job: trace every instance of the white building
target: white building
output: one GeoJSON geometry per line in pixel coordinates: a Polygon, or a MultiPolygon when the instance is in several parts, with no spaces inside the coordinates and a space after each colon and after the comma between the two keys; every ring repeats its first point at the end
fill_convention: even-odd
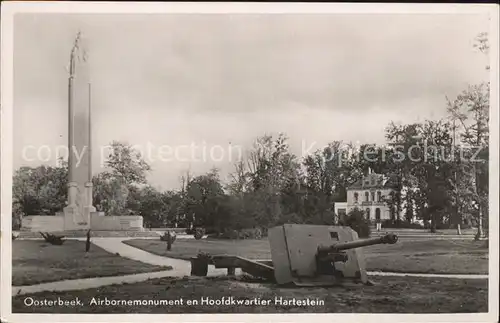
{"type": "Polygon", "coordinates": [[[392,218],[391,213],[395,217],[395,207],[392,213],[385,200],[394,189],[395,185],[394,181],[383,175],[371,173],[371,169],[368,174],[354,184],[347,188],[347,202],[335,202],[335,213],[340,219],[352,210],[356,208],[364,211],[368,220],[372,222],[376,222],[376,220],[389,220],[392,218]]]}

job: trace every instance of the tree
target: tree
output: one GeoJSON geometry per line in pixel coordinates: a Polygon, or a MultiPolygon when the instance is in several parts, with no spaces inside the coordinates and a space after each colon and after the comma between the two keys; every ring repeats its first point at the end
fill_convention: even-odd
{"type": "Polygon", "coordinates": [[[404,188],[413,187],[419,190],[423,183],[414,170],[415,164],[414,160],[424,159],[418,150],[416,157],[413,148],[418,144],[419,130],[420,124],[415,123],[403,125],[392,122],[386,127],[386,139],[390,145],[386,151],[385,166],[386,175],[391,178],[394,183],[394,191],[390,195],[387,202],[397,215],[392,221],[400,221],[400,216],[403,202],[408,200],[406,193],[409,191],[404,188]]]}
{"type": "MultiPolygon", "coordinates": [[[[257,225],[263,226],[271,225],[278,222],[283,213],[282,194],[284,190],[289,190],[297,187],[300,180],[299,164],[294,155],[289,152],[288,139],[285,134],[279,134],[275,140],[271,135],[267,135],[257,138],[253,148],[248,154],[247,160],[248,170],[245,177],[248,178],[248,190],[260,198],[262,200],[252,206],[259,207],[259,213],[255,219],[257,225]]],[[[253,207],[250,205],[245,205],[245,207],[253,207]]]]}
{"type": "Polygon", "coordinates": [[[194,219],[194,215],[189,213],[187,205],[188,198],[187,197],[187,190],[188,186],[192,179],[192,175],[188,169],[184,174],[180,176],[180,182],[181,188],[179,193],[180,201],[177,205],[177,209],[178,213],[182,218],[182,219],[189,228],[192,228],[194,219]]]}
{"type": "Polygon", "coordinates": [[[428,206],[429,214],[432,219],[432,230],[435,231],[437,223],[443,223],[443,216],[445,211],[451,211],[451,201],[453,201],[453,187],[451,178],[453,178],[454,168],[453,141],[451,131],[451,125],[445,121],[427,121],[422,128],[422,138],[427,147],[424,147],[424,162],[419,164],[421,173],[427,184],[426,190],[424,191],[428,202],[428,206]]]}
{"type": "Polygon", "coordinates": [[[234,172],[230,174],[231,178],[230,183],[226,186],[230,194],[236,196],[240,196],[247,191],[248,185],[248,181],[246,165],[244,161],[240,159],[234,166],[235,169],[234,172]]]}
{"type": "Polygon", "coordinates": [[[348,226],[358,233],[358,237],[365,238],[369,237],[371,232],[369,223],[364,212],[356,207],[348,213],[343,222],[342,225],[348,226]]]}
{"type": "Polygon", "coordinates": [[[13,206],[15,222],[19,222],[22,215],[53,215],[63,209],[66,204],[67,198],[67,194],[68,172],[67,163],[60,161],[59,165],[56,167],[42,165],[34,168],[30,167],[22,167],[15,172],[13,179],[13,206]]]}
{"type": "Polygon", "coordinates": [[[220,197],[224,195],[223,187],[220,181],[218,170],[214,169],[207,174],[194,177],[188,184],[186,190],[186,206],[189,215],[193,216],[193,221],[196,226],[212,227],[217,224],[217,210],[220,197]]]}
{"type": "Polygon", "coordinates": [[[126,215],[130,214],[130,210],[127,207],[129,193],[129,189],[122,177],[116,177],[111,173],[105,171],[93,177],[93,191],[94,205],[98,211],[104,212],[107,215],[126,215]]]}
{"type": "Polygon", "coordinates": [[[482,222],[487,212],[488,203],[489,183],[488,179],[489,171],[489,102],[489,84],[485,83],[479,85],[471,86],[460,94],[455,100],[449,103],[449,112],[455,120],[458,120],[457,132],[459,133],[461,144],[461,166],[459,170],[459,174],[461,181],[472,185],[473,191],[467,189],[463,190],[463,182],[461,192],[466,195],[472,197],[471,202],[474,201],[477,209],[478,231],[479,236],[483,236],[482,227],[482,222]]]}
{"type": "Polygon", "coordinates": [[[346,189],[360,178],[362,174],[359,163],[355,155],[349,150],[353,146],[345,145],[339,141],[332,142],[322,150],[318,150],[311,155],[304,158],[303,164],[306,190],[306,216],[314,218],[305,221],[320,222],[324,222],[324,218],[331,217],[334,221],[334,202],[339,201],[346,200],[346,189]]]}
{"type": "Polygon", "coordinates": [[[136,150],[130,145],[123,142],[113,141],[111,144],[111,150],[105,163],[105,166],[110,169],[109,174],[115,178],[120,178],[126,185],[139,184],[143,184],[147,183],[147,175],[151,168],[149,164],[142,158],[141,153],[136,150]]]}
{"type": "MultiPolygon", "coordinates": [[[[476,216],[478,224],[478,237],[483,236],[483,219],[488,218],[489,168],[489,114],[490,104],[489,100],[490,88],[490,82],[485,82],[477,85],[471,85],[453,100],[448,100],[448,113],[453,123],[454,137],[458,135],[460,139],[460,150],[462,154],[459,159],[461,163],[457,167],[455,173],[455,207],[457,213],[465,209],[476,209],[476,216]],[[468,189],[471,186],[473,190],[468,189]]],[[[477,36],[474,47],[487,57],[489,53],[488,33],[482,33],[477,36]]],[[[489,64],[485,68],[489,72],[489,64]]],[[[457,146],[456,138],[453,146],[457,146]]]]}
{"type": "Polygon", "coordinates": [[[94,190],[94,204],[99,210],[111,215],[121,215],[130,214],[131,210],[127,208],[129,194],[132,187],[147,183],[147,175],[151,168],[149,164],[143,160],[141,154],[130,145],[122,142],[114,141],[110,144],[111,150],[105,163],[107,169],[93,178],[94,190]]]}
{"type": "Polygon", "coordinates": [[[143,216],[144,222],[152,226],[157,227],[162,227],[167,221],[167,217],[169,209],[169,199],[165,197],[165,193],[157,190],[151,186],[146,186],[139,191],[140,194],[139,197],[140,202],[138,215],[143,216]]]}
{"type": "Polygon", "coordinates": [[[409,222],[414,214],[413,210],[416,210],[416,215],[432,223],[431,231],[435,231],[437,225],[443,222],[445,216],[450,210],[450,204],[453,198],[453,186],[449,179],[453,176],[454,166],[454,155],[451,131],[452,127],[448,121],[444,120],[433,121],[428,120],[423,123],[418,123],[403,125],[390,124],[386,131],[386,138],[391,142],[391,148],[388,152],[389,157],[386,164],[386,168],[398,181],[394,192],[390,197],[389,205],[396,207],[398,215],[404,203],[407,219],[409,222]]]}
{"type": "Polygon", "coordinates": [[[183,216],[184,212],[183,203],[182,198],[178,191],[169,190],[161,193],[161,197],[163,200],[166,207],[165,214],[163,218],[164,222],[171,226],[176,227],[180,224],[185,226],[185,220],[183,216]]]}

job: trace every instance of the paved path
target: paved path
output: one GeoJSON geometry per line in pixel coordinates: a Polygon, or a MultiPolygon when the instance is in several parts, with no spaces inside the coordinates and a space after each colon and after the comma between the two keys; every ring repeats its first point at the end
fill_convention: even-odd
{"type": "Polygon", "coordinates": [[[124,240],[128,240],[130,239],[112,238],[93,238],[92,243],[101,248],[113,254],[117,253],[122,257],[128,258],[153,265],[162,266],[173,266],[172,276],[177,276],[181,273],[190,273],[190,266],[189,262],[182,260],[164,257],[157,255],[148,252],[128,245],[123,243],[124,240]]]}
{"type": "MultiPolygon", "coordinates": [[[[160,256],[148,252],[128,245],[123,243],[124,240],[131,240],[127,238],[93,238],[92,243],[105,250],[113,254],[118,253],[120,256],[152,265],[163,266],[171,266],[174,268],[170,272],[170,276],[175,277],[179,277],[190,275],[191,269],[191,265],[189,261],[160,256]]],[[[209,270],[208,275],[211,276],[227,274],[227,269],[218,269],[213,266],[209,266],[209,270]]]]}
{"type": "Polygon", "coordinates": [[[379,271],[375,272],[367,272],[368,275],[377,276],[382,276],[405,277],[413,277],[436,278],[445,278],[466,279],[488,279],[488,275],[482,274],[436,274],[414,273],[404,273],[386,272],[382,272],[379,271]]]}

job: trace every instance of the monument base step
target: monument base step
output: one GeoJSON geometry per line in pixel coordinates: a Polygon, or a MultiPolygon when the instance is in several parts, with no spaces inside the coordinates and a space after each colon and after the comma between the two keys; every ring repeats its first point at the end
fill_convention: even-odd
{"type": "MultiPolygon", "coordinates": [[[[159,237],[159,234],[153,231],[97,231],[91,230],[91,237],[114,237],[118,238],[125,237],[137,238],[146,237],[159,237]]],[[[64,236],[68,238],[77,238],[86,237],[87,230],[72,230],[70,231],[65,231],[49,232],[52,234],[64,236]]],[[[39,232],[25,231],[20,230],[18,239],[27,238],[42,238],[39,232]]]]}

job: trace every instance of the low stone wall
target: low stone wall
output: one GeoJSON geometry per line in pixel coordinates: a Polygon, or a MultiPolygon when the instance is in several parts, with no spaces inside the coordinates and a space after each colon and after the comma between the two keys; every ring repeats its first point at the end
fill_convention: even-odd
{"type": "MultiPolygon", "coordinates": [[[[160,240],[160,234],[154,231],[103,231],[91,230],[91,238],[114,238],[137,239],[147,239],[160,240]]],[[[66,238],[79,238],[81,239],[86,238],[87,231],[78,230],[78,231],[66,231],[54,232],[50,232],[56,235],[60,235],[66,238]]],[[[43,237],[37,232],[20,231],[19,234],[18,239],[40,239],[43,237]]],[[[178,239],[183,238],[178,235],[177,237],[178,239]]]]}
{"type": "MultiPolygon", "coordinates": [[[[98,231],[144,231],[143,226],[143,220],[142,216],[104,216],[104,214],[100,212],[93,212],[90,217],[90,229],[98,231]]],[[[22,218],[22,224],[21,231],[38,232],[58,232],[71,230],[75,230],[74,226],[69,226],[67,225],[69,221],[65,221],[66,216],[58,214],[53,216],[49,215],[42,215],[26,216],[22,218]]],[[[89,229],[88,225],[85,229],[89,229]]]]}
{"type": "Polygon", "coordinates": [[[91,214],[90,225],[93,230],[106,231],[143,231],[143,220],[142,216],[104,216],[97,212],[91,214]]]}
{"type": "Polygon", "coordinates": [[[145,228],[146,231],[155,231],[159,232],[168,231],[173,231],[177,234],[184,234],[188,228],[167,228],[161,227],[163,228],[145,228]]]}
{"type": "Polygon", "coordinates": [[[64,217],[60,216],[37,215],[33,216],[26,216],[22,218],[22,222],[21,231],[42,232],[58,232],[64,230],[64,217]]]}

